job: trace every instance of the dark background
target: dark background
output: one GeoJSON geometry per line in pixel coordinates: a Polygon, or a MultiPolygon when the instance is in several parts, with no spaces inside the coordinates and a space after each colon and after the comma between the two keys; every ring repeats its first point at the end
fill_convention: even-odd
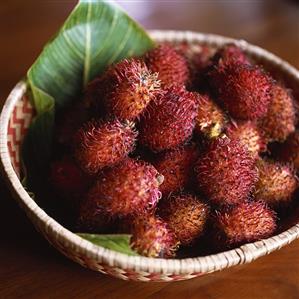
{"type": "MultiPolygon", "coordinates": [[[[238,267],[185,282],[171,283],[130,283],[118,280],[87,270],[68,260],[51,248],[45,240],[40,237],[10,196],[3,180],[0,179],[0,298],[153,298],[173,298],[258,299],[299,299],[299,241],[295,242],[281,250],[248,265],[238,267]]],[[[227,36],[244,39],[275,53],[298,68],[299,64],[299,1],[270,0],[266,1],[207,1],[119,1],[122,6],[148,29],[167,29],[190,30],[221,34],[227,36]]],[[[45,43],[56,32],[77,1],[15,1],[7,0],[0,3],[0,105],[2,105],[9,92],[33,62],[45,43]]]]}

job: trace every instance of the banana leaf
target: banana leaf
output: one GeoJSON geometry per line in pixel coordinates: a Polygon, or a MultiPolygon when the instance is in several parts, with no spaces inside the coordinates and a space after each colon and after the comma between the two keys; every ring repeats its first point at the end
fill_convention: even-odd
{"type": "Polygon", "coordinates": [[[111,249],[118,252],[126,254],[132,256],[137,256],[138,254],[131,248],[130,243],[131,235],[123,234],[106,235],[90,234],[82,233],[78,233],[79,236],[93,243],[93,244],[101,246],[105,248],[111,249]]]}
{"type": "Polygon", "coordinates": [[[27,188],[34,192],[34,186],[39,187],[46,179],[52,149],[53,131],[56,113],[71,102],[84,88],[86,84],[106,69],[108,65],[127,57],[141,55],[155,45],[143,28],[128,16],[118,5],[111,1],[94,0],[86,1],[78,1],[78,3],[59,31],[48,43],[27,73],[27,80],[32,102],[36,110],[37,115],[28,132],[23,145],[22,158],[28,177],[24,180],[27,184],[27,188]]]}

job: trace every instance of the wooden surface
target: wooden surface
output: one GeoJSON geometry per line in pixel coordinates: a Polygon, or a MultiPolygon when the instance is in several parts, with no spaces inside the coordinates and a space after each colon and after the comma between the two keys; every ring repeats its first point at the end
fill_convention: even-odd
{"type": "MultiPolygon", "coordinates": [[[[299,299],[299,240],[281,250],[247,265],[241,266],[188,281],[173,283],[145,283],[127,282],[115,279],[87,270],[65,258],[48,245],[34,229],[8,193],[4,182],[0,177],[0,225],[1,229],[0,246],[0,298],[123,298],[152,298],[253,299],[299,299]]],[[[122,5],[148,28],[171,29],[187,29],[206,32],[211,32],[244,39],[261,46],[277,54],[299,68],[299,3],[295,1],[245,1],[167,1],[159,2],[122,1],[122,5]]],[[[25,73],[44,44],[58,28],[74,5],[75,1],[0,1],[0,35],[1,39],[0,54],[0,104],[4,101],[10,89],[25,73]]]]}

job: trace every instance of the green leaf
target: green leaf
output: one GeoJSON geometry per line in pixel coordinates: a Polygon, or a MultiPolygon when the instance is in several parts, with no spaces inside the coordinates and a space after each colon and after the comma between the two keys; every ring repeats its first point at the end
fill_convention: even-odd
{"type": "Polygon", "coordinates": [[[78,233],[79,236],[97,245],[119,252],[132,256],[134,256],[138,255],[130,246],[130,241],[131,235],[124,234],[102,235],[92,234],[78,233]]]}
{"type": "Polygon", "coordinates": [[[98,75],[112,63],[131,56],[139,56],[154,46],[153,42],[145,31],[119,7],[111,1],[94,0],[79,2],[56,35],[47,44],[40,55],[27,72],[27,82],[30,88],[32,105],[36,108],[37,115],[29,130],[22,148],[22,158],[25,172],[28,176],[24,181],[29,189],[32,184],[39,186],[45,181],[51,155],[55,115],[62,108],[71,103],[73,99],[79,95],[88,82],[98,75]]]}
{"type": "Polygon", "coordinates": [[[105,69],[106,67],[114,62],[130,56],[138,56],[153,47],[153,42],[144,30],[134,21],[119,7],[114,3],[110,1],[92,0],[94,1],[80,1],[68,18],[58,33],[46,46],[41,54],[28,72],[28,81],[33,91],[34,100],[39,96],[35,92],[36,89],[42,91],[55,99],[55,104],[59,107],[64,106],[72,100],[75,95],[79,94],[86,84],[105,69]]]}
{"type": "Polygon", "coordinates": [[[40,191],[45,183],[47,182],[47,174],[49,162],[51,157],[52,137],[55,116],[54,113],[54,99],[40,90],[36,89],[33,91],[36,95],[35,99],[37,114],[30,126],[23,143],[21,155],[22,157],[22,163],[26,172],[24,175],[25,177],[23,181],[30,190],[40,191]]]}

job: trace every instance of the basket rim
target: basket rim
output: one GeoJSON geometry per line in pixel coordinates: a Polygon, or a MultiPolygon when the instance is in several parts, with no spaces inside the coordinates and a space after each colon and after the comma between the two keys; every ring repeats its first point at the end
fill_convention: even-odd
{"type": "MultiPolygon", "coordinates": [[[[142,272],[176,274],[205,273],[212,272],[235,265],[250,262],[264,255],[281,248],[299,237],[299,223],[285,231],[270,238],[246,244],[237,248],[211,255],[192,258],[176,259],[172,259],[152,258],[140,256],[129,256],[91,243],[65,228],[40,208],[23,187],[13,167],[10,159],[7,141],[7,134],[8,126],[11,114],[16,104],[26,92],[27,88],[26,82],[22,79],[13,89],[6,100],[2,109],[0,117],[0,159],[3,173],[7,180],[8,184],[17,200],[23,203],[22,207],[28,211],[33,217],[47,227],[47,232],[54,235],[59,240],[63,241],[75,250],[102,264],[114,267],[142,272]]],[[[243,49],[249,54],[254,56],[261,57],[266,61],[280,67],[281,71],[286,72],[299,82],[299,71],[288,63],[275,55],[259,47],[250,44],[243,40],[239,40],[218,35],[200,33],[189,31],[157,30],[151,30],[150,35],[157,41],[181,42],[180,41],[207,43],[211,45],[220,46],[226,43],[234,43],[243,49]]]]}

